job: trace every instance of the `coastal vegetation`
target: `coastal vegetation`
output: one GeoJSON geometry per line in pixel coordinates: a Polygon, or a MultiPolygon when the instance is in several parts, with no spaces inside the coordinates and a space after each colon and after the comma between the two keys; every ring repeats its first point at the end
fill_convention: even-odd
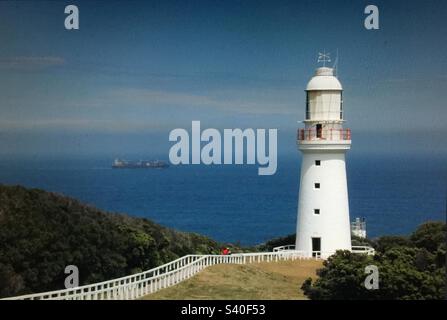
{"type": "Polygon", "coordinates": [[[376,248],[376,255],[372,256],[353,254],[348,251],[339,251],[328,259],[323,262],[323,268],[317,271],[318,279],[316,280],[310,278],[305,281],[301,288],[309,299],[326,300],[338,299],[389,300],[400,299],[404,300],[437,299],[446,299],[446,224],[442,222],[428,222],[423,224],[409,236],[385,236],[369,242],[376,248]],[[371,265],[376,266],[378,271],[379,288],[375,290],[367,289],[364,284],[366,276],[364,268],[371,265]]]}
{"type": "Polygon", "coordinates": [[[220,244],[209,238],[197,234],[180,232],[161,226],[146,219],[132,217],[122,214],[107,213],[68,197],[36,189],[28,189],[18,186],[0,186],[0,297],[52,290],[63,289],[66,275],[64,271],[67,265],[76,265],[79,269],[80,285],[98,282],[143,271],[188,254],[200,254],[219,253],[220,244]]]}

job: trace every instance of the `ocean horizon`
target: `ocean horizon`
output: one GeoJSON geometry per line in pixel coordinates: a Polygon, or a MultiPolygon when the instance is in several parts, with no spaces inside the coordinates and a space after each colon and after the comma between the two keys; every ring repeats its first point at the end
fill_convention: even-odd
{"type": "MultiPolygon", "coordinates": [[[[147,218],[162,225],[182,231],[200,233],[218,241],[246,245],[255,245],[276,237],[295,233],[301,155],[279,155],[277,174],[270,176],[258,176],[257,165],[222,165],[218,166],[192,165],[171,166],[166,169],[112,169],[113,156],[56,157],[0,156],[0,185],[20,185],[31,188],[38,188],[72,197],[103,210],[147,218]]],[[[444,157],[413,158],[406,156],[353,156],[347,155],[348,186],[351,221],[358,217],[366,217],[368,238],[373,238],[384,235],[407,235],[423,222],[435,220],[445,221],[447,175],[444,157]]],[[[127,156],[128,160],[153,159],[167,160],[165,156],[145,157],[127,156]]]]}

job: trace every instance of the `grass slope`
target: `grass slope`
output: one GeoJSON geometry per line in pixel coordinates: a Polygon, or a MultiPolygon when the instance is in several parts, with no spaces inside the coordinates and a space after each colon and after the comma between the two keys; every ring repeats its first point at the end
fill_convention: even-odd
{"type": "Polygon", "coordinates": [[[164,289],[156,293],[144,297],[144,299],[171,299],[175,300],[200,299],[220,300],[231,299],[250,300],[273,299],[288,299],[293,300],[306,298],[300,288],[303,282],[310,277],[316,279],[316,270],[322,267],[321,261],[309,260],[298,260],[296,261],[289,261],[256,263],[245,265],[216,265],[208,268],[198,274],[192,278],[172,287],[164,289]]]}

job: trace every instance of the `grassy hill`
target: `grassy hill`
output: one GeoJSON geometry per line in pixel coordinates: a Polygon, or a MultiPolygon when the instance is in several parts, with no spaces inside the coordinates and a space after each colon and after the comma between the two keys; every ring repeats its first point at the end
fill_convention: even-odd
{"type": "Polygon", "coordinates": [[[239,299],[243,300],[270,299],[306,299],[301,289],[301,286],[307,278],[316,278],[316,270],[322,267],[322,262],[313,260],[300,260],[296,261],[267,262],[244,265],[217,265],[209,267],[192,278],[176,285],[147,296],[143,299],[172,299],[176,300],[195,299],[239,299]]]}
{"type": "Polygon", "coordinates": [[[180,232],[156,224],[146,219],[136,218],[121,214],[107,213],[68,197],[35,189],[28,189],[18,186],[0,186],[0,297],[60,289],[64,288],[64,270],[67,265],[75,265],[79,268],[81,285],[110,279],[127,275],[151,268],[191,253],[204,254],[219,252],[220,245],[209,238],[197,234],[180,232]]]}

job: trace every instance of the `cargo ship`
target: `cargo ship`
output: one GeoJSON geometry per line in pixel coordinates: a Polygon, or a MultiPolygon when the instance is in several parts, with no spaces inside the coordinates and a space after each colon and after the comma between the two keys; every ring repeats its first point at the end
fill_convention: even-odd
{"type": "Polygon", "coordinates": [[[112,168],[116,169],[127,168],[135,169],[142,168],[166,168],[169,166],[166,162],[158,160],[152,160],[148,161],[144,160],[136,161],[132,161],[117,159],[115,159],[112,165],[112,168]]]}

